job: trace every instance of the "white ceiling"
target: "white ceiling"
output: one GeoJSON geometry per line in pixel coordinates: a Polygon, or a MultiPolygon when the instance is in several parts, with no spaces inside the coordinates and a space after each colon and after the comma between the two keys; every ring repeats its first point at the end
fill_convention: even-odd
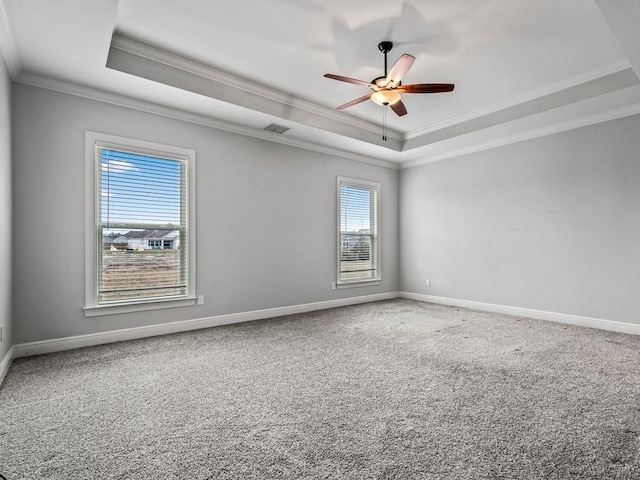
{"type": "Polygon", "coordinates": [[[625,29],[625,18],[640,13],[633,0],[537,0],[269,0],[91,0],[0,0],[0,40],[13,77],[17,81],[133,106],[247,134],[359,158],[410,165],[619,116],[640,112],[640,89],[633,57],[633,40],[625,29]],[[334,107],[368,93],[368,88],[323,78],[325,72],[369,80],[383,74],[383,56],[376,46],[384,39],[395,43],[389,55],[389,66],[404,52],[417,57],[403,83],[456,83],[454,93],[403,96],[409,114],[400,118],[387,108],[366,102],[339,112],[334,107]],[[291,128],[282,136],[261,130],[271,122],[291,128]],[[382,111],[386,108],[389,139],[382,141],[382,111]]]}

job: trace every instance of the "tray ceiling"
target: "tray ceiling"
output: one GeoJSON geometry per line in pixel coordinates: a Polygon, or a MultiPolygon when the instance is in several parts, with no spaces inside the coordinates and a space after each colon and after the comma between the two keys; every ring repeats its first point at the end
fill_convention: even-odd
{"type": "Polygon", "coordinates": [[[518,139],[639,112],[640,94],[633,49],[635,38],[628,24],[640,15],[632,1],[588,0],[419,0],[408,1],[244,0],[181,0],[104,0],[96,3],[83,0],[0,0],[7,34],[0,38],[14,80],[127,105],[153,105],[160,113],[260,137],[374,161],[410,165],[518,139]],[[387,108],[388,141],[382,141],[383,108],[369,101],[339,112],[334,107],[368,93],[367,88],[326,79],[323,73],[334,73],[368,81],[383,74],[383,57],[376,45],[383,40],[394,41],[390,64],[405,52],[417,57],[403,83],[456,83],[452,93],[403,96],[409,115],[397,117],[387,108]],[[262,130],[271,123],[290,128],[282,134],[262,130]]]}

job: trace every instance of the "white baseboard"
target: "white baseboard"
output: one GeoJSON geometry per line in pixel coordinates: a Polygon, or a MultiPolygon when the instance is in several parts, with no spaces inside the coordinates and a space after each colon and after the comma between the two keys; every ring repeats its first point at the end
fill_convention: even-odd
{"type": "Polygon", "coordinates": [[[231,314],[145,326],[55,339],[18,344],[13,346],[13,358],[44,354],[103,344],[181,332],[224,325],[314,311],[376,301],[398,298],[400,294],[396,292],[386,293],[355,297],[275,308],[231,314]]]}
{"type": "Polygon", "coordinates": [[[5,355],[0,364],[0,385],[1,385],[8,371],[15,354],[14,347],[12,346],[5,355]]]}
{"type": "Polygon", "coordinates": [[[511,315],[579,326],[635,335],[640,335],[640,325],[614,321],[559,313],[507,306],[464,300],[407,292],[400,292],[399,296],[403,298],[432,303],[467,308],[477,310],[511,315]]]}

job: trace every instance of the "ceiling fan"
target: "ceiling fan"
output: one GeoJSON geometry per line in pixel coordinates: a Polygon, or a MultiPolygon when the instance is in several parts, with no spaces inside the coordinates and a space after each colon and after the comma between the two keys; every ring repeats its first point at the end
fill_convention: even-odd
{"type": "Polygon", "coordinates": [[[387,74],[387,55],[393,47],[393,43],[389,41],[379,42],[378,48],[384,55],[384,66],[385,74],[368,82],[344,76],[326,73],[324,77],[353,84],[366,86],[370,88],[373,92],[337,107],[337,109],[344,109],[361,103],[369,99],[378,104],[384,106],[388,105],[399,117],[407,114],[407,110],[402,101],[402,94],[451,92],[454,88],[454,84],[434,83],[402,85],[401,80],[411,67],[415,60],[414,56],[404,53],[395,63],[387,74]]]}

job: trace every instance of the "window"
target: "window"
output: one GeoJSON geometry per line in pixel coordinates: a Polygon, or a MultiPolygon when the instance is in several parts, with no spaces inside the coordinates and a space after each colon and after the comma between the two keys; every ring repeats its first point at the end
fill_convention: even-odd
{"type": "Polygon", "coordinates": [[[195,151],[88,132],[86,136],[87,154],[87,284],[85,314],[89,316],[195,304],[195,261],[194,188],[195,151]]]}
{"type": "Polygon", "coordinates": [[[338,277],[337,286],[349,286],[380,281],[378,233],[378,208],[380,185],[376,183],[338,177],[338,215],[339,219],[338,232],[338,277]]]}

